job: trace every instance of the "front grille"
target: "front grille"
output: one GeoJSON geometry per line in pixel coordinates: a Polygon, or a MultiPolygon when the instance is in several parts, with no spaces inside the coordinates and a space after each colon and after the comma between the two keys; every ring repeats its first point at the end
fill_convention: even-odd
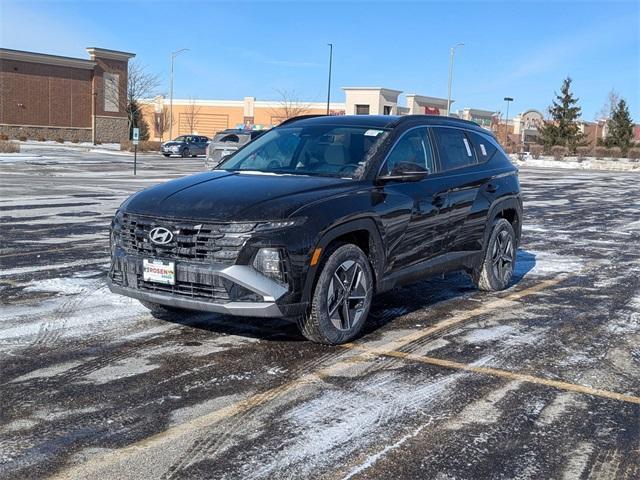
{"type": "Polygon", "coordinates": [[[227,289],[224,286],[182,281],[178,282],[174,285],[168,285],[151,282],[147,282],[143,280],[141,274],[138,277],[138,288],[147,291],[161,293],[168,293],[196,299],[202,299],[219,303],[227,303],[230,299],[227,289]]]}
{"type": "Polygon", "coordinates": [[[124,214],[121,227],[122,245],[126,252],[156,258],[183,259],[193,261],[210,261],[229,265],[234,264],[246,239],[245,235],[220,232],[221,224],[212,224],[189,222],[161,219],[129,214],[124,214]],[[155,227],[165,227],[173,233],[173,239],[167,245],[157,245],[149,240],[149,232],[155,227]]]}

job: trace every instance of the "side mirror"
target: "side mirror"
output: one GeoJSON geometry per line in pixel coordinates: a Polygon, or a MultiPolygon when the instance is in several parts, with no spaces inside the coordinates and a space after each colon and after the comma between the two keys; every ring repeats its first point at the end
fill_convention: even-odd
{"type": "Polygon", "coordinates": [[[424,179],[429,173],[423,166],[409,162],[401,162],[396,165],[388,175],[381,176],[377,178],[377,182],[384,183],[392,181],[409,182],[416,182],[424,179]]]}

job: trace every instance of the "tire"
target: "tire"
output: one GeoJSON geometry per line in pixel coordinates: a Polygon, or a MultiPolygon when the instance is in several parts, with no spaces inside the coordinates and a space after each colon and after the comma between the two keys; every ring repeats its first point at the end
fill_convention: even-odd
{"type": "Polygon", "coordinates": [[[357,337],[366,321],[371,304],[374,290],[373,273],[368,258],[360,248],[351,244],[337,244],[327,252],[320,266],[320,273],[316,282],[309,312],[298,320],[298,326],[303,336],[316,343],[335,345],[347,342],[357,337]]]}
{"type": "Polygon", "coordinates": [[[187,148],[186,148],[182,150],[181,155],[183,158],[187,158],[191,156],[190,150],[187,148]]]}
{"type": "Polygon", "coordinates": [[[472,273],[472,279],[477,288],[484,291],[499,291],[507,288],[512,278],[515,267],[516,257],[516,236],[512,226],[506,219],[498,218],[493,223],[491,232],[480,264],[475,267],[472,273]]]}
{"type": "Polygon", "coordinates": [[[170,154],[164,154],[163,153],[164,157],[170,157],[170,154]]]}
{"type": "Polygon", "coordinates": [[[147,301],[139,300],[142,305],[151,311],[151,314],[155,317],[172,317],[186,315],[193,313],[193,311],[181,308],[162,305],[147,301]]]}

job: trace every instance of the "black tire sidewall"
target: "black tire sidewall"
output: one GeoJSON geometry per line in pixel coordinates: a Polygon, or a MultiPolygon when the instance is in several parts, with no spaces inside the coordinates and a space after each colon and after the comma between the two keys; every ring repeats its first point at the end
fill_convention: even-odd
{"type": "Polygon", "coordinates": [[[502,290],[507,288],[513,277],[515,270],[517,249],[516,248],[516,237],[512,226],[505,218],[495,219],[485,253],[484,260],[484,268],[487,269],[487,276],[493,290],[502,290]],[[498,235],[505,230],[508,232],[511,237],[513,247],[513,257],[512,270],[511,274],[506,282],[496,277],[493,270],[492,259],[492,252],[498,235]]]}
{"type": "Polygon", "coordinates": [[[182,157],[185,158],[190,157],[190,150],[188,148],[184,148],[182,152],[182,157]]]}
{"type": "Polygon", "coordinates": [[[354,245],[348,244],[337,247],[326,259],[321,268],[321,272],[316,283],[313,296],[311,314],[317,330],[322,338],[314,340],[333,345],[344,343],[356,337],[362,329],[365,323],[371,306],[373,295],[373,273],[368,259],[362,250],[354,245]],[[363,270],[367,284],[367,297],[365,301],[365,310],[359,322],[349,330],[345,331],[339,330],[332,324],[328,314],[327,295],[331,278],[338,267],[347,260],[351,260],[357,262],[363,270]]]}

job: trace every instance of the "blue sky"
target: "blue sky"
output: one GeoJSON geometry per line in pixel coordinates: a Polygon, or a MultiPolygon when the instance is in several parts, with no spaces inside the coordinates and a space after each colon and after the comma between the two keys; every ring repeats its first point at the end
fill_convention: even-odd
{"type": "Polygon", "coordinates": [[[195,97],[203,99],[240,99],[247,95],[266,100],[278,98],[277,90],[295,91],[299,98],[309,101],[325,101],[328,51],[327,42],[335,43],[332,101],[344,101],[342,86],[381,86],[424,95],[446,97],[450,46],[460,41],[466,44],[456,54],[453,109],[468,107],[503,110],[503,96],[515,97],[511,112],[534,108],[545,111],[565,76],[572,76],[585,120],[592,120],[613,87],[628,101],[634,121],[640,122],[640,1],[585,2],[569,1],[454,2],[375,2],[263,1],[259,2],[123,1],[26,1],[0,0],[0,45],[4,47],[85,58],[87,45],[135,52],[139,61],[162,76],[166,93],[168,89],[169,52],[181,48],[191,49],[176,60],[174,97],[195,97]]]}

